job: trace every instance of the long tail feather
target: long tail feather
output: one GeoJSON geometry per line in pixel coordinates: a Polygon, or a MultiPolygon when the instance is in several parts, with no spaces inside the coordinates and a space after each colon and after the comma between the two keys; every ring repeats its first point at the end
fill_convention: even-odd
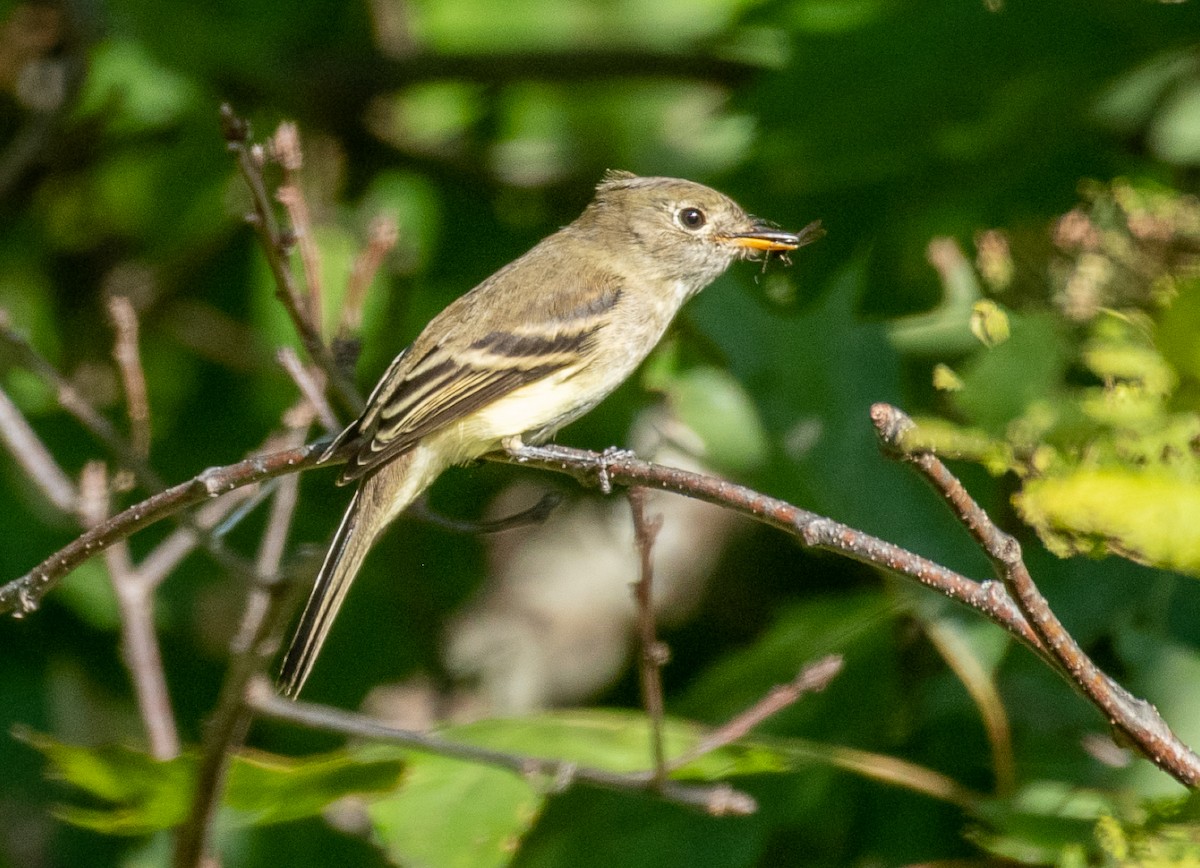
{"type": "Polygon", "coordinates": [[[436,475],[428,453],[419,448],[412,453],[399,457],[362,482],[354,495],[330,546],[281,667],[278,684],[285,697],[296,698],[306,681],[350,586],[375,540],[391,521],[422,493],[436,475]]]}

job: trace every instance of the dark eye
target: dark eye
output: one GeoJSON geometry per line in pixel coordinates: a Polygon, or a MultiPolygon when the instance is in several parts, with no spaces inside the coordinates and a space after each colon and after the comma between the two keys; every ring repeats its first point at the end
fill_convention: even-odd
{"type": "Polygon", "coordinates": [[[706,215],[700,209],[693,207],[687,207],[680,210],[678,214],[679,223],[685,228],[691,230],[697,230],[706,224],[706,215]]]}

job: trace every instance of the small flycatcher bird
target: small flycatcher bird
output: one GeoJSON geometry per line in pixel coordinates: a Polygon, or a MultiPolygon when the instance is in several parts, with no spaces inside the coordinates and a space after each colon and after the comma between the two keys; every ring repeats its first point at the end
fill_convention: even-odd
{"type": "Polygon", "coordinates": [[[751,217],[726,195],[687,180],[608,172],[581,216],[447,306],[391,364],[369,397],[364,414],[337,437],[321,459],[349,455],[338,483],[358,482],[358,488],[335,535],[282,666],[279,685],[286,696],[298,695],[353,579],[377,536],[448,468],[500,449],[541,442],[592,408],[623,382],[653,349],[684,302],[715,280],[737,259],[793,250],[823,235],[817,222],[796,234],[780,231],[751,217]]]}

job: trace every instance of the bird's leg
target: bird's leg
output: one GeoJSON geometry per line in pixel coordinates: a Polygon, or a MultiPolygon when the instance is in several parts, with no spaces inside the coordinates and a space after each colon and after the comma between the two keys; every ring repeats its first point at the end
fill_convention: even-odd
{"type": "Polygon", "coordinates": [[[507,455],[518,462],[522,463],[532,460],[549,461],[547,462],[563,461],[573,464],[578,464],[592,454],[585,451],[552,443],[537,445],[525,444],[521,437],[518,435],[501,440],[501,448],[507,455]]]}

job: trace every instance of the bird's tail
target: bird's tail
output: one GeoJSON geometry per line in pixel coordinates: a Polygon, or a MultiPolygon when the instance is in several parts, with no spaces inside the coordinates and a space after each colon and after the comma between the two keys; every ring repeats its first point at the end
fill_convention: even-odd
{"type": "Polygon", "coordinates": [[[278,683],[283,695],[294,698],[298,695],[313,667],[317,655],[351,584],[378,535],[431,484],[441,469],[431,451],[419,447],[391,461],[363,480],[353,497],[330,546],[281,667],[278,683]]]}

